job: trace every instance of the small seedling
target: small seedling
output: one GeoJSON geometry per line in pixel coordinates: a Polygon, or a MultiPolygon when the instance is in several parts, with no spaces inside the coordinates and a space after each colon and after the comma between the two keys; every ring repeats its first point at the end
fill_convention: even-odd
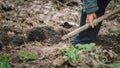
{"type": "Polygon", "coordinates": [[[10,62],[9,61],[8,57],[6,56],[0,56],[0,68],[12,68],[12,66],[10,62]]]}
{"type": "Polygon", "coordinates": [[[17,54],[17,55],[21,61],[30,60],[34,60],[38,58],[34,55],[28,52],[24,52],[20,54],[17,54]]]}
{"type": "Polygon", "coordinates": [[[71,46],[69,50],[64,50],[63,53],[68,56],[68,61],[74,63],[78,60],[80,55],[82,52],[83,51],[80,51],[72,46],[71,46]]]}
{"type": "Polygon", "coordinates": [[[77,50],[74,46],[71,46],[69,50],[64,50],[63,53],[68,56],[68,61],[74,63],[76,63],[78,60],[80,56],[80,54],[84,53],[83,52],[83,48],[84,49],[87,51],[92,51],[92,48],[97,44],[93,43],[89,43],[91,44],[83,44],[85,45],[80,44],[76,45],[78,46],[77,50]]]}

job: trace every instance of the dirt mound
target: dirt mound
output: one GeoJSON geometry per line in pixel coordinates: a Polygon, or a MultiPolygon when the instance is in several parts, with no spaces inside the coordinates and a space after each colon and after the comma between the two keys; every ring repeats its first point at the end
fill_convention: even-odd
{"type": "Polygon", "coordinates": [[[52,27],[48,26],[36,27],[26,31],[26,33],[22,32],[25,30],[21,31],[23,30],[17,30],[17,29],[13,27],[5,26],[6,27],[2,27],[0,30],[0,43],[1,47],[3,45],[12,45],[19,46],[25,43],[33,42],[36,41],[44,43],[48,43],[49,45],[58,44],[61,40],[61,36],[65,34],[66,33],[68,33],[66,31],[62,29],[56,30],[52,27]]]}
{"type": "Polygon", "coordinates": [[[65,32],[61,30],[62,31],[58,30],[60,31],[56,31],[53,27],[47,26],[43,26],[45,27],[39,27],[33,28],[33,29],[29,31],[28,36],[28,41],[38,41],[45,42],[51,44],[56,44],[60,42],[61,40],[62,32],[65,32]]]}

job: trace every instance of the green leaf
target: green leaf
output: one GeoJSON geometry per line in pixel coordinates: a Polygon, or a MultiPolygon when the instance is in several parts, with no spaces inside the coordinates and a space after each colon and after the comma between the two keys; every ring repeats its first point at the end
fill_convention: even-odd
{"type": "Polygon", "coordinates": [[[80,50],[76,50],[76,60],[78,60],[80,56],[80,55],[82,52],[82,50],[78,51],[80,50]]]}
{"type": "Polygon", "coordinates": [[[68,59],[70,62],[74,62],[74,56],[72,55],[71,54],[68,58],[68,59]]]}
{"type": "Polygon", "coordinates": [[[75,54],[75,50],[76,50],[72,45],[69,50],[64,50],[63,53],[68,56],[68,61],[71,62],[75,62],[76,61],[75,54]]]}
{"type": "Polygon", "coordinates": [[[77,50],[75,47],[71,46],[69,50],[64,50],[63,52],[66,56],[67,54],[68,60],[69,62],[76,63],[78,60],[80,56],[83,52],[83,49],[86,49],[87,51],[91,51],[92,49],[95,45],[94,43],[90,43],[92,44],[87,44],[81,45],[83,44],[77,44],[78,48],[77,50]]]}
{"type": "Polygon", "coordinates": [[[71,46],[70,49],[70,51],[75,51],[75,50],[74,46],[71,46]]]}
{"type": "Polygon", "coordinates": [[[120,68],[120,62],[118,63],[112,63],[111,66],[113,68],[120,68]]]}
{"type": "Polygon", "coordinates": [[[11,63],[7,62],[7,68],[12,68],[12,67],[11,63]]]}
{"type": "Polygon", "coordinates": [[[109,32],[111,33],[115,33],[120,32],[120,29],[116,30],[110,29],[109,32]]]}
{"type": "Polygon", "coordinates": [[[105,68],[105,62],[103,60],[98,66],[98,68],[105,68]]]}
{"type": "Polygon", "coordinates": [[[92,51],[93,47],[97,44],[93,43],[88,44],[90,45],[86,45],[86,50],[88,51],[92,51]]]}
{"type": "Polygon", "coordinates": [[[80,49],[84,49],[84,48],[88,51],[92,51],[93,47],[97,44],[93,43],[88,43],[90,44],[77,44],[79,50],[80,49]]]}
{"type": "Polygon", "coordinates": [[[17,56],[18,56],[20,60],[24,61],[25,60],[34,60],[38,58],[34,55],[28,52],[24,52],[20,54],[17,54],[17,56]]]}
{"type": "Polygon", "coordinates": [[[7,56],[0,56],[0,68],[12,68],[12,66],[10,62],[7,60],[9,60],[7,56]]]}
{"type": "Polygon", "coordinates": [[[8,57],[6,56],[1,56],[0,58],[0,62],[3,62],[8,61],[8,57]]]}
{"type": "Polygon", "coordinates": [[[59,65],[55,65],[55,67],[53,68],[60,68],[60,66],[59,65]]]}
{"type": "Polygon", "coordinates": [[[116,57],[118,56],[118,54],[114,52],[112,52],[113,56],[116,57]]]}
{"type": "Polygon", "coordinates": [[[6,68],[6,63],[4,62],[0,62],[0,68],[6,68]]]}
{"type": "Polygon", "coordinates": [[[78,49],[82,49],[86,47],[85,46],[81,44],[80,44],[75,45],[78,46],[78,49]]]}

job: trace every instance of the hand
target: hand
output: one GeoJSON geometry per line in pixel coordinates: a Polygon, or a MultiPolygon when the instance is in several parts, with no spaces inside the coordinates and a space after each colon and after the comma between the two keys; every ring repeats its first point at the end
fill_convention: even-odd
{"type": "Polygon", "coordinates": [[[90,13],[88,14],[87,15],[86,23],[87,23],[93,28],[97,25],[92,22],[98,17],[96,17],[96,13],[90,13]]]}

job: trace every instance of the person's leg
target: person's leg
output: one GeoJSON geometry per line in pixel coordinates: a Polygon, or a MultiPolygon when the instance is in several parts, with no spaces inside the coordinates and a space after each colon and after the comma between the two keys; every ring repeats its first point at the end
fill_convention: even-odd
{"type": "MultiPolygon", "coordinates": [[[[103,0],[105,1],[101,0],[98,0],[98,5],[99,9],[100,10],[96,11],[97,18],[103,15],[104,15],[105,11],[105,9],[109,3],[111,1],[109,0],[103,0]]],[[[90,34],[88,34],[90,39],[91,39],[91,42],[96,42],[96,38],[100,29],[100,27],[102,23],[101,21],[93,30],[92,27],[89,31],[90,34]]]]}
{"type": "MultiPolygon", "coordinates": [[[[73,45],[80,43],[81,44],[90,43],[91,42],[95,42],[96,38],[100,28],[101,24],[100,22],[94,29],[90,28],[80,33],[79,34],[74,40],[73,45]]],[[[99,10],[97,11],[96,12],[97,17],[101,17],[100,16],[104,15],[106,6],[107,6],[110,0],[103,0],[105,1],[101,0],[98,0],[98,4],[99,10]]],[[[83,12],[82,11],[81,18],[80,26],[84,26],[82,25],[86,24],[86,16],[87,14],[83,12]]]]}
{"type": "MultiPolygon", "coordinates": [[[[73,43],[73,45],[80,43],[82,44],[87,43],[91,40],[90,39],[88,36],[88,31],[90,29],[88,29],[84,31],[83,31],[80,33],[79,34],[74,40],[73,43]]],[[[80,26],[82,26],[86,24],[86,16],[87,14],[82,11],[81,16],[80,26]]]]}

